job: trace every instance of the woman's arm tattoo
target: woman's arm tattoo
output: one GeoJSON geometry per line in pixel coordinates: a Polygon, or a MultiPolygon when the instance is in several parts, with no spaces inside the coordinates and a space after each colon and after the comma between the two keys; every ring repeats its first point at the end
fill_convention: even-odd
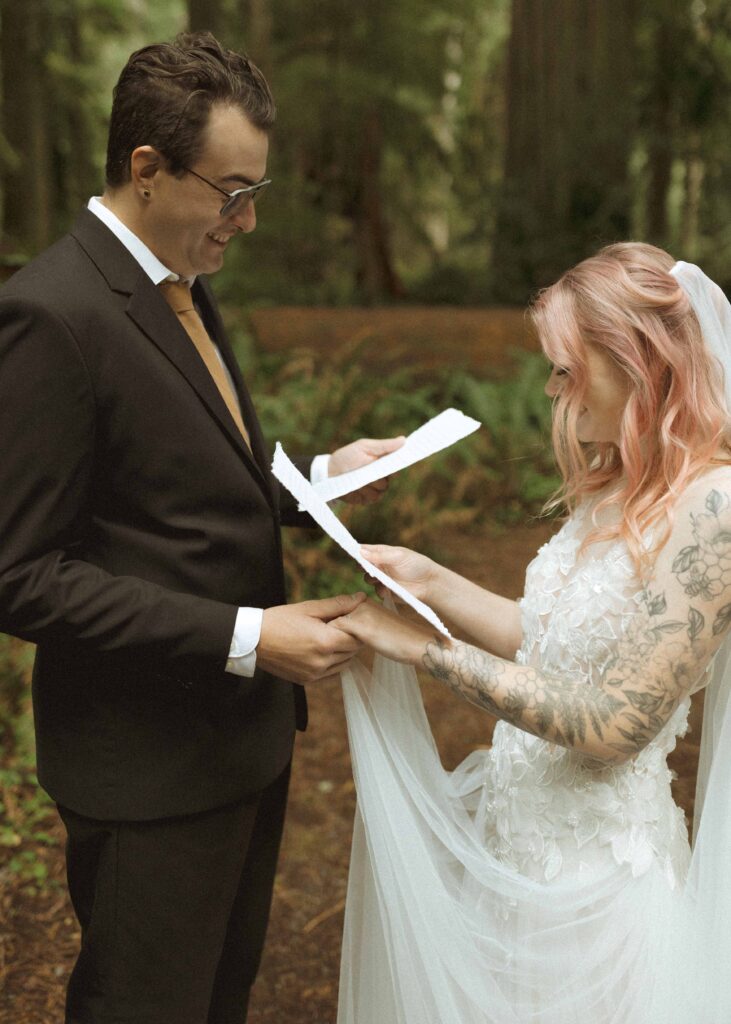
{"type": "Polygon", "coordinates": [[[605,728],[624,704],[619,697],[586,684],[550,675],[532,668],[515,665],[466,644],[459,643],[448,648],[440,638],[428,644],[422,662],[431,675],[447,683],[453,691],[497,717],[538,736],[565,746],[584,745],[590,729],[602,740],[605,728]]]}
{"type": "Polygon", "coordinates": [[[705,500],[706,513],[691,516],[694,543],[681,549],[672,563],[672,573],[691,602],[685,607],[683,619],[668,615],[665,591],[642,591],[640,605],[604,671],[600,683],[573,679],[509,662],[464,643],[446,644],[439,637],[427,645],[422,661],[429,674],[450,686],[455,692],[499,718],[548,741],[579,750],[608,762],[621,762],[639,753],[658,733],[699,678],[703,665],[731,624],[731,601],[719,603],[731,594],[731,504],[728,497],[713,490],[705,500]]]}

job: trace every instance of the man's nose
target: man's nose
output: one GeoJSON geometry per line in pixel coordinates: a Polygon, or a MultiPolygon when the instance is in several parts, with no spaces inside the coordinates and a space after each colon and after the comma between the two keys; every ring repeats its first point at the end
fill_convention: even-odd
{"type": "Polygon", "coordinates": [[[233,215],[232,220],[238,229],[244,233],[250,233],[256,228],[256,210],[253,200],[247,203],[242,209],[233,215]]]}

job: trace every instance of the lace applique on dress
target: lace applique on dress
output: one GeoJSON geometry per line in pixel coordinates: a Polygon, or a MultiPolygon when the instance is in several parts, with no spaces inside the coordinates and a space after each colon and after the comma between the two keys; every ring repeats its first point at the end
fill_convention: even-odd
{"type": "MultiPolygon", "coordinates": [[[[497,858],[535,880],[548,881],[571,874],[583,875],[609,862],[629,865],[634,876],[644,874],[655,860],[661,863],[671,888],[684,878],[689,854],[685,816],[672,800],[667,757],[686,728],[690,700],[683,701],[655,739],[632,760],[621,766],[612,766],[530,735],[504,722],[497,723],[489,755],[480,817],[484,822],[486,846],[497,858]]],[[[620,541],[593,544],[579,555],[582,538],[589,526],[588,507],[579,510],[539,552],[527,570],[524,596],[520,602],[524,633],[516,662],[596,685],[614,651],[640,607],[641,587],[625,544],[620,541]]]]}

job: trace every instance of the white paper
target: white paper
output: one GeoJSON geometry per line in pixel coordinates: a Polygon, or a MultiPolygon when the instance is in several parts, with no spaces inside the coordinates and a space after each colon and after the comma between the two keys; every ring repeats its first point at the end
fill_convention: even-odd
{"type": "Polygon", "coordinates": [[[314,486],[319,497],[328,502],[397,472],[457,442],[475,431],[481,426],[480,422],[467,416],[458,410],[451,408],[444,411],[424,424],[407,437],[402,447],[356,470],[336,476],[320,482],[314,486]]]}
{"type": "Polygon", "coordinates": [[[412,595],[393,579],[361,555],[359,544],[306,479],[295,467],[282,448],[281,444],[277,441],[272,467],[273,474],[299,502],[300,509],[309,513],[322,529],[359,563],[368,574],[378,580],[417,612],[445,636],[450,637],[450,633],[433,610],[412,595]]]}

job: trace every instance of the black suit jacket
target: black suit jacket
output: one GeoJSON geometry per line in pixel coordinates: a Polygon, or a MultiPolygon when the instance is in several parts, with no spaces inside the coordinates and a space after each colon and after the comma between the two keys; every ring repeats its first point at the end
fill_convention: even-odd
{"type": "Polygon", "coordinates": [[[204,364],[166,301],[130,254],[100,220],[85,209],[71,232],[12,278],[0,295],[0,629],[38,643],[33,689],[39,780],[55,800],[82,814],[103,819],[148,819],[194,812],[254,794],[274,779],[289,761],[296,722],[304,727],[305,707],[302,689],[258,671],[253,681],[224,673],[238,606],[268,607],[285,602],[280,535],[280,517],[298,518],[270,474],[261,431],[206,282],[195,282],[195,299],[235,381],[252,442],[252,458],[204,364]]]}

